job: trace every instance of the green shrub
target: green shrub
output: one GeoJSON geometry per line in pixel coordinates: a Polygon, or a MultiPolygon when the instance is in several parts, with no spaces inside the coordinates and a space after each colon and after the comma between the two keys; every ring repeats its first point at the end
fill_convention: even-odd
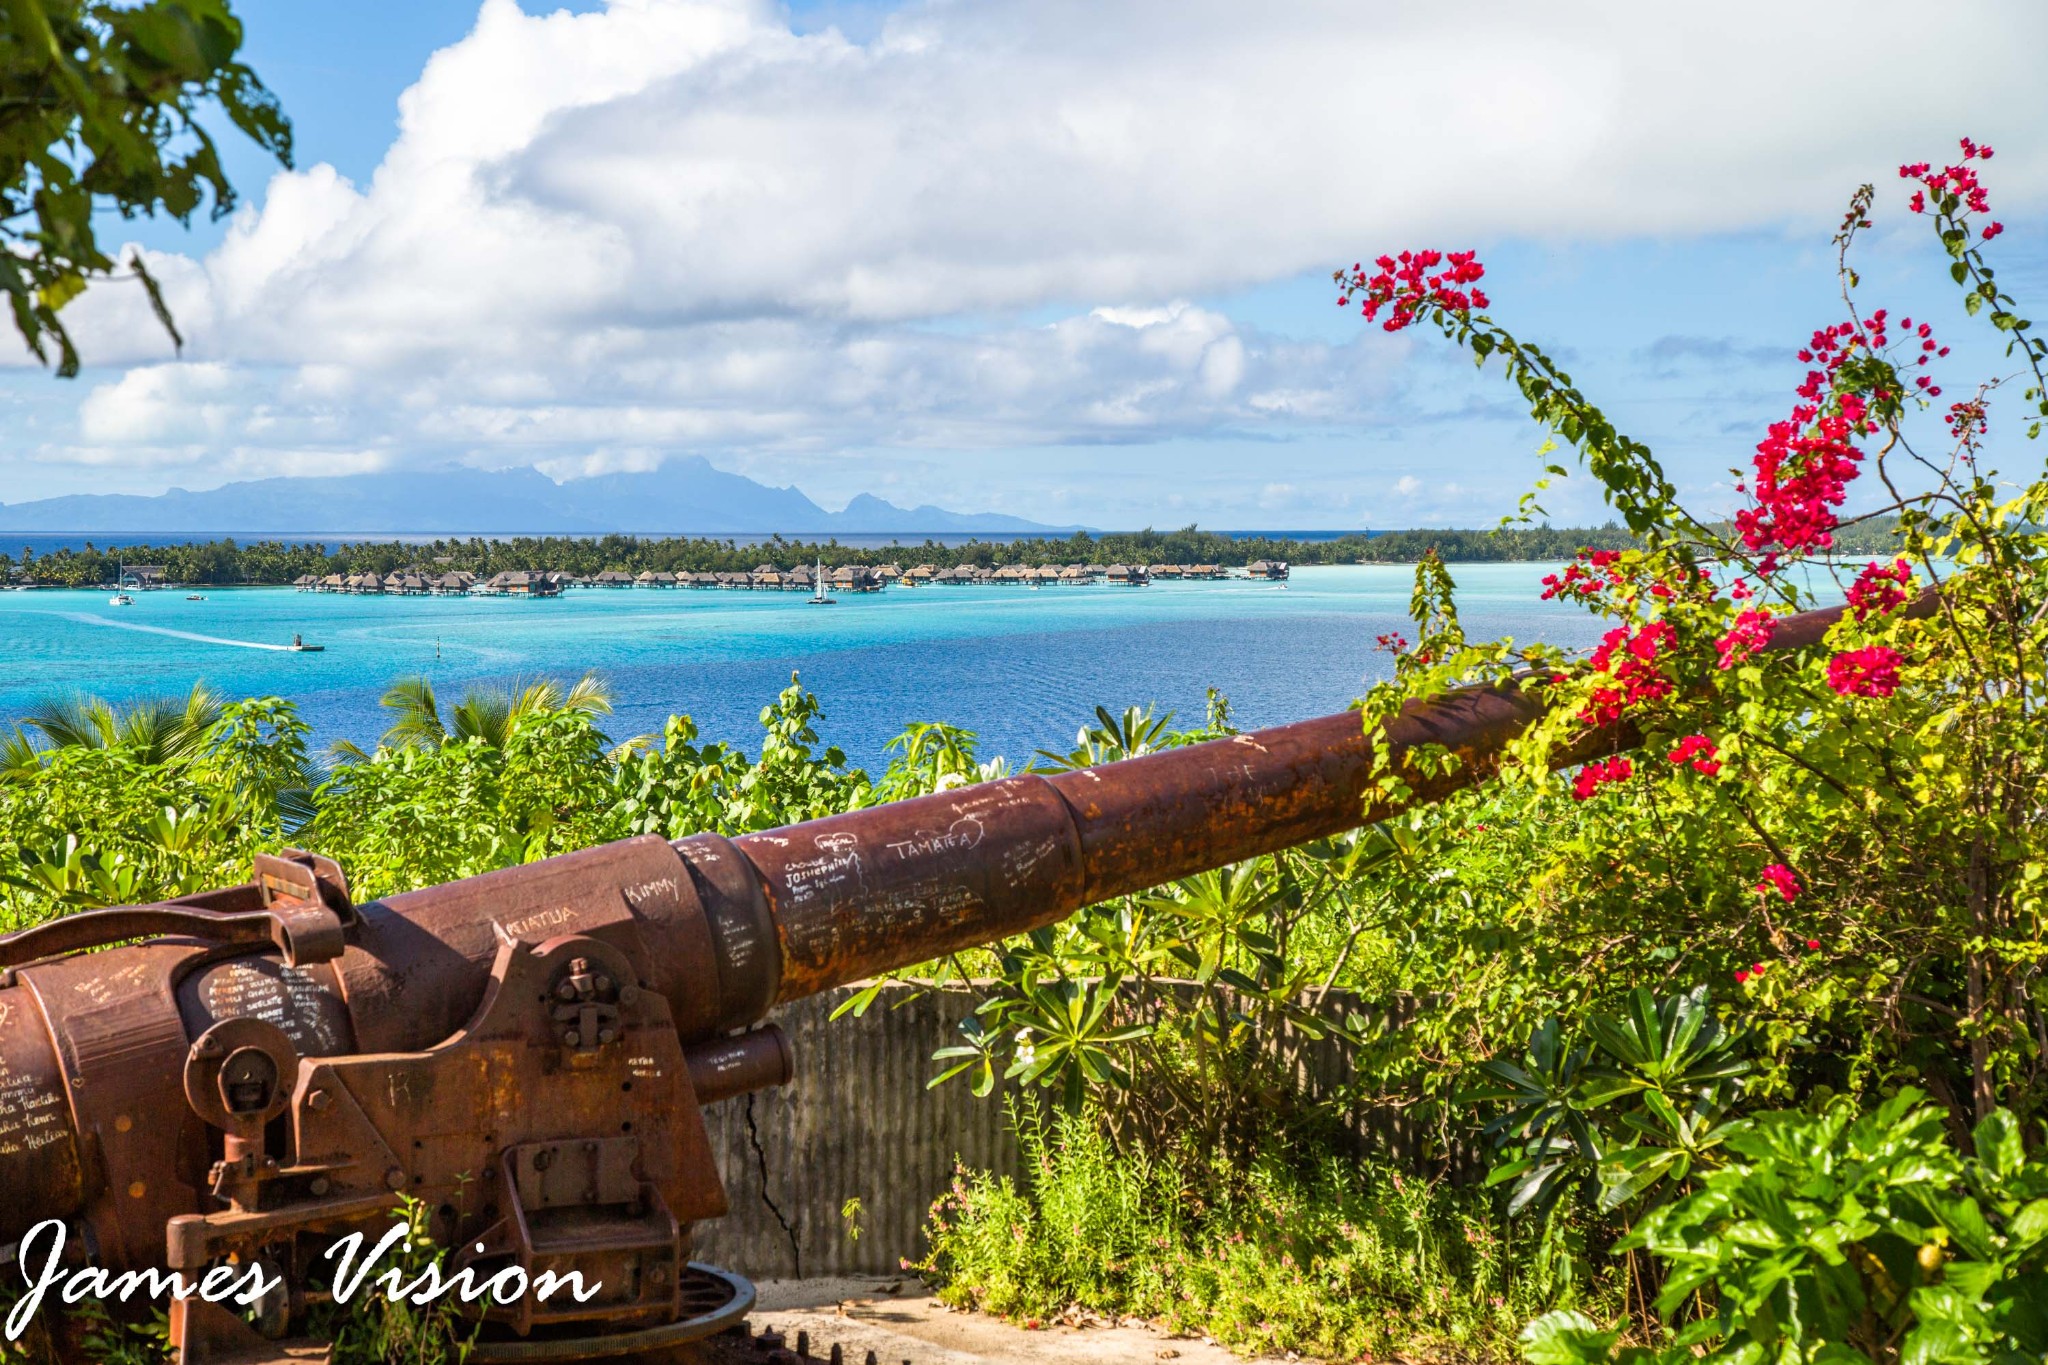
{"type": "Polygon", "coordinates": [[[1510,1230],[1480,1193],[1326,1153],[1265,1152],[1247,1168],[1233,1169],[1196,1150],[1119,1151],[1093,1114],[1037,1117],[1034,1109],[1016,1114],[1027,1172],[1023,1190],[1009,1177],[962,1170],[928,1222],[931,1254],[915,1267],[936,1280],[942,1300],[1028,1323],[1048,1321],[1075,1308],[1111,1317],[1138,1315],[1173,1333],[1205,1333],[1241,1353],[1295,1351],[1329,1357],[1429,1355],[1488,1360],[1512,1358],[1516,1332],[1534,1313],[1566,1305],[1612,1316],[1619,1301],[1610,1279],[1589,1278],[1578,1232],[1561,1220],[1510,1230]]]}
{"type": "Polygon", "coordinates": [[[2048,1162],[2027,1158],[2017,1121],[2000,1109],[1976,1126],[1973,1152],[1960,1152],[1945,1135],[1944,1110],[1908,1088],[1865,1115],[1847,1098],[1832,1102],[1818,1114],[1767,1112],[1737,1125],[1725,1143],[1740,1159],[1706,1176],[1693,1194],[1648,1214],[1622,1246],[1646,1249],[1666,1271],[1657,1308],[1672,1332],[1656,1347],[1618,1346],[1618,1334],[1579,1312],[1556,1311],[1531,1323],[1525,1335],[1526,1356],[1537,1365],[1582,1365],[1619,1360],[1627,1365],[1690,1365],[1691,1361],[1871,1363],[1875,1365],[2039,1361],[2048,1355],[2048,1162]]]}

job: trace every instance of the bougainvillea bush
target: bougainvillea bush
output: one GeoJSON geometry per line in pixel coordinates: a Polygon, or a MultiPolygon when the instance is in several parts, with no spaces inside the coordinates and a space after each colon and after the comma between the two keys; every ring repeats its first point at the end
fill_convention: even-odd
{"type": "MultiPolygon", "coordinates": [[[[1986,148],[1965,138],[1954,164],[1900,166],[1902,213],[1925,218],[1962,301],[1953,325],[1987,325],[2006,340],[2003,374],[1956,376],[1943,321],[1902,315],[1867,297],[1852,261],[1880,207],[1874,186],[1856,191],[1835,237],[1842,309],[1798,346],[1785,416],[1762,433],[1726,519],[1689,512],[1649,450],[1618,431],[1548,357],[1481,312],[1483,268],[1468,254],[1406,253],[1338,273],[1343,299],[1391,331],[1428,324],[1518,386],[1535,416],[1576,452],[1642,543],[1639,550],[1587,552],[1546,580],[1545,595],[1582,604],[1611,624],[1590,658],[1464,639],[1448,606],[1404,660],[1399,681],[1368,699],[1370,716],[1455,683],[1510,679],[1549,695],[1548,717],[1515,746],[1493,791],[1466,804],[1500,823],[1562,834],[1515,859],[1527,888],[1509,912],[1524,933],[1501,945],[1498,897],[1445,917],[1453,936],[1493,935],[1493,954],[1438,954],[1447,1008],[1423,1049],[1490,1053],[1466,1095],[1495,1115],[1499,1184],[1538,1207],[1575,1188],[1637,1222],[1629,1246],[1651,1253],[1643,1283],[1692,1358],[1980,1359],[2043,1348],[2006,1310],[2020,1262],[2048,1225],[2048,1205],[2016,1198],[2023,1149],[2048,1105],[2048,1023],[2041,977],[2048,740],[2037,720],[2048,661],[2048,485],[2031,450],[2048,410],[2048,349],[1997,282],[1986,148]],[[1618,1058],[1598,1012],[1631,987],[1666,995],[1711,989],[1714,1021],[1749,1054],[1732,1098],[1640,1076],[1692,1040],[1671,1013],[1644,1057],[1618,1058]],[[1903,1194],[1875,1175],[1868,1201],[1824,1195],[1877,1137],[1854,1114],[1882,1102],[1884,1122],[1952,1155],[1903,1194]],[[1896,546],[1880,559],[1835,554],[1835,538],[1857,519],[1897,517],[1896,546]],[[1772,648],[1789,614],[1840,603],[1838,619],[1807,648],[1772,648]],[[1553,777],[1552,766],[1593,729],[1615,750],[1553,777]],[[1994,1126],[2012,1160],[1967,1166],[1958,1154],[1994,1126]],[[2008,424],[2026,468],[1991,468],[1992,424],[2008,424]],[[1633,1065],[1641,1106],[1616,1118],[1609,1112],[1633,1065]],[[1906,1248],[1895,1275],[1873,1260],[1886,1237],[1906,1248]],[[1949,1269],[1952,1244],[1970,1245],[1969,1270],[1949,1269]],[[1795,1274],[1795,1243],[1815,1264],[1795,1274]],[[1560,819],[1566,801],[1591,818],[1560,819]]],[[[1616,1347],[1617,1331],[1551,1318],[1530,1345],[1536,1359],[1592,1358],[1616,1347]]],[[[1456,812],[1410,817],[1439,836],[1456,812]]],[[[1646,1311],[1637,1338],[1659,1335],[1646,1311]]]]}

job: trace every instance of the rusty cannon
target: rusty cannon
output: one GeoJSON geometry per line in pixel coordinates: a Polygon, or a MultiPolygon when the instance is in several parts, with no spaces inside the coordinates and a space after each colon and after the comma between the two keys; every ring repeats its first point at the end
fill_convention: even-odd
{"type": "MultiPolygon", "coordinates": [[[[1082,906],[1363,825],[1393,812],[1367,796],[1383,758],[1407,784],[1406,804],[1434,801],[1487,772],[1505,744],[1543,711],[1532,688],[1467,688],[1415,705],[1369,733],[1353,711],[1054,776],[1021,775],[743,837],[642,837],[357,906],[335,863],[297,851],[258,858],[248,883],[168,903],[76,913],[0,939],[0,1239],[28,1271],[35,1229],[105,1273],[257,1274],[244,1310],[192,1294],[171,1303],[172,1336],[186,1365],[319,1358],[306,1324],[341,1283],[333,1250],[354,1232],[375,1243],[403,1209],[476,1285],[568,1286],[561,1294],[492,1292],[473,1360],[671,1360],[739,1321],[753,1302],[744,1279],[690,1261],[691,1226],[727,1213],[727,1196],[706,1135],[703,1107],[790,1079],[791,1052],[769,1017],[780,1003],[1057,921],[1082,906]],[[1453,773],[1408,757],[1439,745],[1465,760],[1453,773]]],[[[1835,614],[1811,613],[1781,623],[1774,649],[1817,641],[1835,614]]],[[[1611,730],[1589,735],[1583,755],[1634,742],[1611,730]]]]}

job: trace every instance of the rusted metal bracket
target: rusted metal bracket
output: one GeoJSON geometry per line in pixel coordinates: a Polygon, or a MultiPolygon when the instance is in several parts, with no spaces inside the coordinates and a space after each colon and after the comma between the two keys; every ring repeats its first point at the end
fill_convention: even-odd
{"type": "Polygon", "coordinates": [[[91,910],[57,918],[0,937],[0,989],[14,984],[15,972],[23,966],[131,940],[158,937],[190,937],[222,945],[274,945],[293,967],[334,960],[341,954],[357,918],[340,867],[332,860],[295,849],[277,855],[257,854],[250,883],[151,905],[91,910]]]}

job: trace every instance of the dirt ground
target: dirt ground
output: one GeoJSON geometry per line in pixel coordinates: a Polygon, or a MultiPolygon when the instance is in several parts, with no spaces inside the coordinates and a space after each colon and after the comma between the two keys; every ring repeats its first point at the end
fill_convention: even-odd
{"type": "Polygon", "coordinates": [[[1107,1362],[1172,1362],[1176,1365],[1239,1365],[1239,1358],[1212,1342],[1161,1336],[1135,1318],[1122,1325],[1065,1326],[1056,1323],[1034,1330],[976,1313],[954,1311],[939,1303],[915,1276],[865,1277],[760,1282],[758,1303],[750,1319],[756,1332],[772,1328],[783,1333],[788,1347],[795,1349],[799,1332],[807,1333],[812,1356],[827,1360],[833,1343],[841,1347],[846,1365],[863,1365],[870,1350],[879,1365],[1102,1365],[1107,1362]]]}

